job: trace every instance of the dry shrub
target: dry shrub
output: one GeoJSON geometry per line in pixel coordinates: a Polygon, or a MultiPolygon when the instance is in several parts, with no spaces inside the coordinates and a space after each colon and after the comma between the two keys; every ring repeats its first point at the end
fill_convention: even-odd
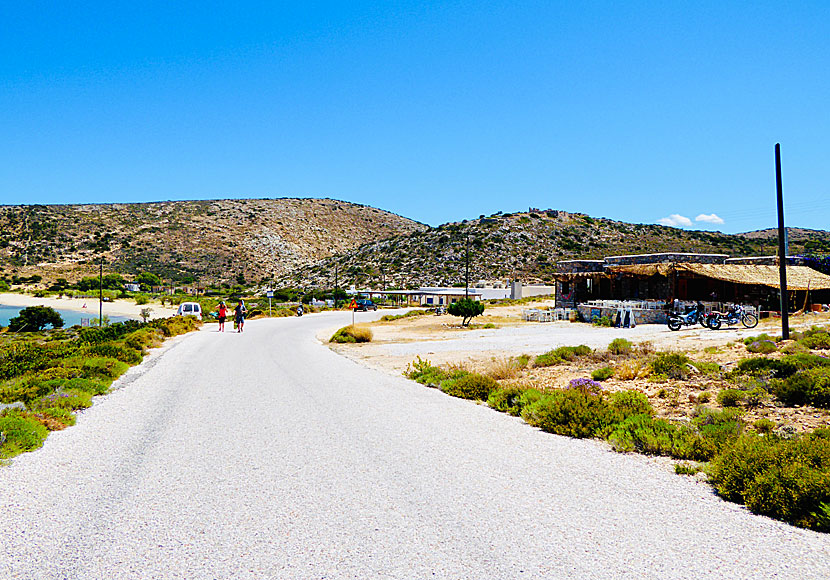
{"type": "Polygon", "coordinates": [[[635,380],[640,374],[643,367],[640,361],[636,359],[630,359],[621,362],[614,367],[615,377],[620,380],[635,380]]]}
{"type": "Polygon", "coordinates": [[[488,376],[496,380],[503,380],[516,378],[520,374],[523,367],[518,359],[514,357],[509,358],[505,357],[498,359],[494,358],[488,367],[485,373],[488,376]]]}
{"type": "Polygon", "coordinates": [[[637,352],[641,355],[648,355],[656,353],[656,349],[651,341],[643,341],[637,344],[637,352]]]}
{"type": "Polygon", "coordinates": [[[371,330],[367,327],[350,325],[340,329],[331,337],[330,342],[347,343],[371,342],[373,335],[371,330]]]}

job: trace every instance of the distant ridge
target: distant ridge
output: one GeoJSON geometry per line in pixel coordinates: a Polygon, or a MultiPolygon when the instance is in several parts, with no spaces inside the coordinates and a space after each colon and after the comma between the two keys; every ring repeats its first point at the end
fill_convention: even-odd
{"type": "MultiPolygon", "coordinates": [[[[528,281],[550,282],[558,261],[569,259],[596,259],[613,255],[661,252],[691,252],[727,254],[733,256],[773,255],[777,253],[777,229],[739,234],[686,230],[654,224],[634,224],[557,210],[535,210],[527,212],[492,215],[413,232],[393,239],[370,242],[347,254],[326,258],[315,265],[291,272],[279,280],[283,286],[326,287],[336,263],[344,284],[406,288],[431,285],[448,286],[463,284],[465,263],[465,239],[470,238],[470,281],[516,279],[528,281]]],[[[830,231],[789,228],[790,254],[810,252],[830,253],[830,231]]]]}
{"type": "Polygon", "coordinates": [[[0,206],[0,266],[2,273],[39,274],[46,278],[67,277],[70,281],[96,271],[103,257],[106,270],[132,274],[142,271],[152,271],[171,281],[206,285],[226,282],[253,284],[267,281],[336,253],[347,252],[363,244],[401,234],[424,230],[427,226],[395,214],[368,206],[330,199],[241,199],[69,205],[0,206]]]}

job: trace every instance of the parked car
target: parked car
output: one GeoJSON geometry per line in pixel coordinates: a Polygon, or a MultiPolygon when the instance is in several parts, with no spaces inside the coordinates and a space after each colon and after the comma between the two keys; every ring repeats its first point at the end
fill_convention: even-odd
{"type": "Polygon", "coordinates": [[[194,302],[184,302],[179,305],[177,312],[177,316],[194,316],[197,320],[202,320],[202,315],[201,304],[194,302]]]}
{"type": "Polygon", "coordinates": [[[378,306],[370,300],[364,299],[357,299],[356,302],[358,311],[364,311],[372,310],[376,311],[378,306]]]}

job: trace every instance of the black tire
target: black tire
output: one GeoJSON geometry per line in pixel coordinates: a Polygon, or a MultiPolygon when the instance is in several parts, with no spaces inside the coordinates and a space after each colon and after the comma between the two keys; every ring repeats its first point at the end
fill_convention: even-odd
{"type": "Polygon", "coordinates": [[[679,330],[681,328],[682,324],[680,320],[676,318],[670,318],[668,321],[668,326],[670,330],[675,331],[679,330]]]}
{"type": "Polygon", "coordinates": [[[714,330],[719,330],[722,324],[721,320],[719,316],[712,316],[707,318],[707,325],[709,329],[714,330]]]}
{"type": "Polygon", "coordinates": [[[741,319],[742,324],[747,328],[753,328],[757,326],[758,322],[758,317],[753,314],[744,313],[741,319]]]}
{"type": "Polygon", "coordinates": [[[709,326],[708,325],[707,316],[702,315],[698,317],[698,321],[701,325],[701,326],[705,328],[709,326]]]}

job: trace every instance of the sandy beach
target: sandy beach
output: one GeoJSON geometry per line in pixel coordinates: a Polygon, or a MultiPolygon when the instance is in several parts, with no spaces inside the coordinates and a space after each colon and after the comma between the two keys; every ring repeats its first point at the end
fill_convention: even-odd
{"type": "MultiPolygon", "coordinates": [[[[41,305],[63,310],[69,310],[81,312],[90,312],[97,316],[99,305],[97,299],[89,298],[48,297],[40,298],[29,295],[14,293],[0,293],[0,305],[25,307],[41,305]]],[[[112,302],[103,302],[103,314],[109,316],[120,316],[139,319],[141,310],[145,308],[151,308],[151,318],[161,318],[175,315],[176,308],[152,302],[144,305],[137,305],[134,301],[122,300],[116,300],[112,302]]]]}

